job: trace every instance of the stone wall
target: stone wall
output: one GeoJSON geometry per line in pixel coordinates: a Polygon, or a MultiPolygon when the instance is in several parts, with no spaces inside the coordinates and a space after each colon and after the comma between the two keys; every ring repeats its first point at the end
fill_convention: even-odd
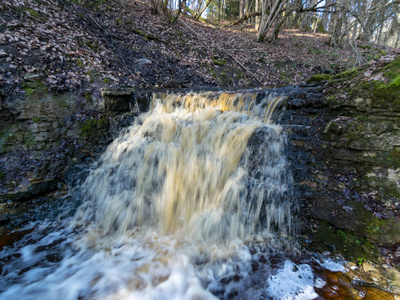
{"type": "MultiPolygon", "coordinates": [[[[378,261],[386,260],[391,264],[400,268],[400,110],[397,102],[400,97],[400,88],[392,84],[397,78],[388,76],[384,86],[378,82],[363,80],[362,76],[357,77],[353,72],[350,78],[344,76],[341,81],[324,82],[312,92],[305,92],[303,96],[295,95],[288,100],[287,109],[282,118],[282,124],[287,127],[289,139],[289,151],[296,184],[296,191],[302,206],[301,214],[305,224],[303,228],[306,235],[307,247],[337,252],[356,262],[372,259],[378,261]],[[380,90],[389,87],[387,91],[376,92],[378,85],[380,90]]],[[[382,70],[388,70],[387,64],[382,70]]],[[[392,64],[398,64],[396,59],[392,64]]]]}

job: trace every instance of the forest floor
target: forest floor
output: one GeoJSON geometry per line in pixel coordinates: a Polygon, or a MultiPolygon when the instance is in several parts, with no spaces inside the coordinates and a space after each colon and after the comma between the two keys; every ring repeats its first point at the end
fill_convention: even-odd
{"type": "MultiPolygon", "coordinates": [[[[70,91],[79,90],[83,93],[92,93],[105,86],[130,86],[142,88],[183,88],[216,86],[234,88],[257,86],[278,86],[303,83],[313,74],[324,73],[334,73],[354,65],[350,47],[336,48],[329,46],[329,35],[289,29],[283,30],[277,41],[259,43],[256,39],[256,31],[249,25],[232,27],[212,26],[182,15],[175,24],[169,24],[165,16],[154,14],[150,6],[140,1],[114,0],[107,1],[97,0],[80,1],[74,0],[3,0],[0,4],[0,90],[4,96],[20,91],[24,81],[40,80],[49,89],[55,91],[70,91]]],[[[381,54],[382,50],[366,44],[360,49],[367,60],[381,54]]]]}

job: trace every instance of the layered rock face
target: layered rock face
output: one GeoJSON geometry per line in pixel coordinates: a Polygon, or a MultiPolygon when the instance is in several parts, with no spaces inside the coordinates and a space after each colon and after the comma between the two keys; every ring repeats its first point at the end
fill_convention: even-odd
{"type": "Polygon", "coordinates": [[[400,58],[392,57],[383,63],[383,66],[374,72],[364,69],[356,69],[331,77],[329,81],[314,90],[312,95],[305,93],[302,100],[297,95],[288,101],[288,108],[283,117],[283,123],[288,125],[290,156],[292,160],[297,192],[301,199],[304,213],[311,217],[307,229],[317,242],[313,247],[321,247],[326,250],[340,251],[346,258],[360,262],[369,259],[377,259],[381,254],[391,263],[398,267],[400,262],[400,108],[400,58]]]}
{"type": "Polygon", "coordinates": [[[62,194],[67,194],[66,184],[77,177],[82,172],[102,153],[106,145],[110,143],[117,134],[120,128],[129,125],[139,111],[117,116],[105,108],[104,99],[99,95],[87,95],[77,92],[55,93],[48,90],[38,78],[27,78],[24,83],[24,92],[2,96],[2,104],[0,109],[0,224],[13,228],[18,227],[26,222],[39,218],[37,211],[39,204],[53,200],[49,193],[56,191],[62,194]]]}

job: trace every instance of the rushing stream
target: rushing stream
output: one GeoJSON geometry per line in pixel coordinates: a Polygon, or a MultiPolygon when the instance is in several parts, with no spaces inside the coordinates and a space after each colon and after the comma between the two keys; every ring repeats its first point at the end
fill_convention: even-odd
{"type": "Polygon", "coordinates": [[[0,299],[209,299],[216,297],[228,299],[315,299],[326,282],[314,273],[315,265],[340,272],[342,266],[333,262],[314,260],[314,266],[291,259],[299,251],[296,239],[298,208],[291,189],[293,184],[289,166],[285,156],[285,138],[281,126],[273,124],[274,111],[285,98],[278,96],[268,96],[261,99],[252,94],[221,94],[217,97],[192,94],[184,96],[172,95],[154,97],[150,112],[142,115],[111,144],[80,187],[74,187],[74,196],[82,202],[74,217],[57,222],[34,224],[26,235],[11,247],[7,247],[0,253],[2,276],[0,280],[0,299]]]}

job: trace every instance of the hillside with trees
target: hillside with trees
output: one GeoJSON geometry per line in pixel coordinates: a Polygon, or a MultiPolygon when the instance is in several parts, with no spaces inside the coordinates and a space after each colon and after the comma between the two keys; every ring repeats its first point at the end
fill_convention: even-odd
{"type": "Polygon", "coordinates": [[[152,1],[145,3],[137,1],[66,0],[50,1],[8,0],[1,3],[0,56],[1,63],[0,82],[4,98],[21,90],[25,77],[37,76],[48,89],[59,91],[84,90],[88,93],[96,93],[99,86],[121,85],[145,88],[157,87],[161,88],[207,86],[243,87],[248,86],[275,86],[305,82],[312,74],[323,73],[333,74],[366,62],[398,46],[399,34],[399,1],[383,1],[354,1],[325,1],[257,1],[243,2],[223,1],[184,2],[152,1]]]}

